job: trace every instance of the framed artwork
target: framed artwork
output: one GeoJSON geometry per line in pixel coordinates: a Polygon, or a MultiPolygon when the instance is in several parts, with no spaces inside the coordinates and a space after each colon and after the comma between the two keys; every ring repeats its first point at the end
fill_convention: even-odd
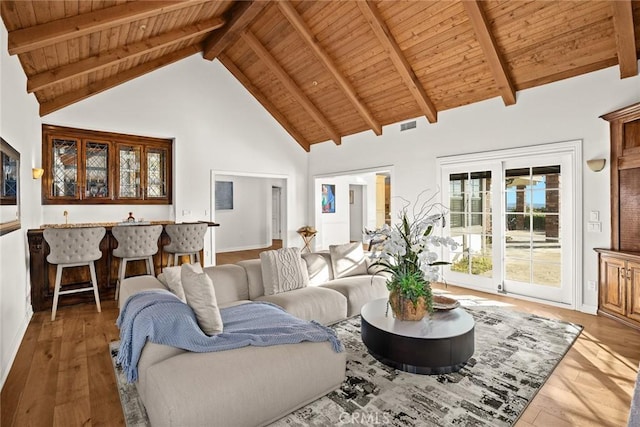
{"type": "Polygon", "coordinates": [[[20,185],[19,181],[20,173],[20,153],[16,150],[6,141],[0,137],[0,165],[1,169],[0,180],[0,236],[12,231],[20,229],[21,225],[20,218],[20,208],[19,204],[20,196],[20,185]]]}
{"type": "Polygon", "coordinates": [[[322,192],[322,198],[321,203],[322,209],[322,213],[335,213],[335,184],[321,184],[322,192]]]}
{"type": "Polygon", "coordinates": [[[233,210],[233,181],[215,181],[215,210],[233,210]]]}

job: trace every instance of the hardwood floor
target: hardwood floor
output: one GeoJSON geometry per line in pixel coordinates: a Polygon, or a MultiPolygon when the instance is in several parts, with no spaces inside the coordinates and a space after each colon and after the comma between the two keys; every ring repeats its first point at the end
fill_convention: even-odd
{"type": "Polygon", "coordinates": [[[282,248],[282,240],[272,240],[272,246],[267,248],[243,251],[230,252],[226,252],[216,253],[216,263],[217,265],[237,263],[239,261],[249,259],[256,259],[260,257],[260,253],[264,251],[278,249],[282,248]]]}
{"type": "MultiPolygon", "coordinates": [[[[108,350],[108,343],[118,339],[118,331],[115,324],[118,312],[115,300],[102,301],[103,313],[97,313],[93,304],[59,308],[56,322],[50,322],[50,312],[39,312],[34,314],[1,394],[1,426],[123,426],[124,422],[108,350]]],[[[640,357],[640,333],[606,318],[556,308],[501,296],[485,294],[451,286],[435,285],[436,289],[486,300],[488,304],[500,303],[511,305],[513,309],[583,324],[584,331],[522,415],[516,426],[520,427],[603,426],[626,426],[629,405],[640,357]]],[[[244,257],[255,258],[255,253],[248,253],[244,257]]],[[[235,259],[244,255],[234,254],[235,259]]]]}

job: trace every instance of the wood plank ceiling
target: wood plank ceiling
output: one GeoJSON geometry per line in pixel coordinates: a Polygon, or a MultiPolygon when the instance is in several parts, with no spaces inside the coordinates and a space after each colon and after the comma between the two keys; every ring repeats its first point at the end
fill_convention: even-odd
{"type": "Polygon", "coordinates": [[[42,116],[199,52],[205,60],[219,59],[307,152],[312,144],[329,141],[340,144],[342,137],[369,129],[379,135],[385,125],[425,115],[430,123],[436,122],[440,111],[500,96],[506,107],[517,102],[517,91],[619,64],[621,78],[637,75],[640,46],[640,0],[596,1],[541,0],[344,1],[133,1],[115,0],[17,1],[1,0],[0,13],[8,32],[8,53],[17,55],[27,77],[27,91],[36,95],[42,116]]]}

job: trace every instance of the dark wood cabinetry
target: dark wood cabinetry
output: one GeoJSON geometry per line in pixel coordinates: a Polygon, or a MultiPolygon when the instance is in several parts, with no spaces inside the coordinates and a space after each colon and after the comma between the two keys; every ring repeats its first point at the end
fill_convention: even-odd
{"type": "Polygon", "coordinates": [[[599,313],[612,317],[640,330],[640,103],[601,116],[610,123],[611,146],[611,249],[596,249],[599,255],[599,313]]]}
{"type": "Polygon", "coordinates": [[[49,125],[42,125],[43,141],[43,165],[45,172],[42,181],[42,204],[170,204],[172,200],[172,140],[86,130],[49,125]]]}

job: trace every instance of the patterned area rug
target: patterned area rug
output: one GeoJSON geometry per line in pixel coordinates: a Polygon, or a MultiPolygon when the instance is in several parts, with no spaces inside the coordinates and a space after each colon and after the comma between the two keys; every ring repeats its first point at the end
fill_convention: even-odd
{"type": "MultiPolygon", "coordinates": [[[[379,425],[388,426],[511,426],[515,422],[581,332],[582,326],[512,310],[463,299],[462,304],[473,316],[476,322],[475,333],[475,354],[458,373],[429,376],[405,373],[381,364],[368,353],[360,337],[360,316],[333,325],[348,352],[347,361],[347,377],[341,388],[277,421],[273,426],[379,425]]],[[[124,375],[114,364],[124,414],[128,426],[147,426],[148,422],[143,405],[139,402],[135,386],[126,383],[124,375]]],[[[113,361],[117,354],[118,342],[113,342],[110,347],[113,361]]]]}

